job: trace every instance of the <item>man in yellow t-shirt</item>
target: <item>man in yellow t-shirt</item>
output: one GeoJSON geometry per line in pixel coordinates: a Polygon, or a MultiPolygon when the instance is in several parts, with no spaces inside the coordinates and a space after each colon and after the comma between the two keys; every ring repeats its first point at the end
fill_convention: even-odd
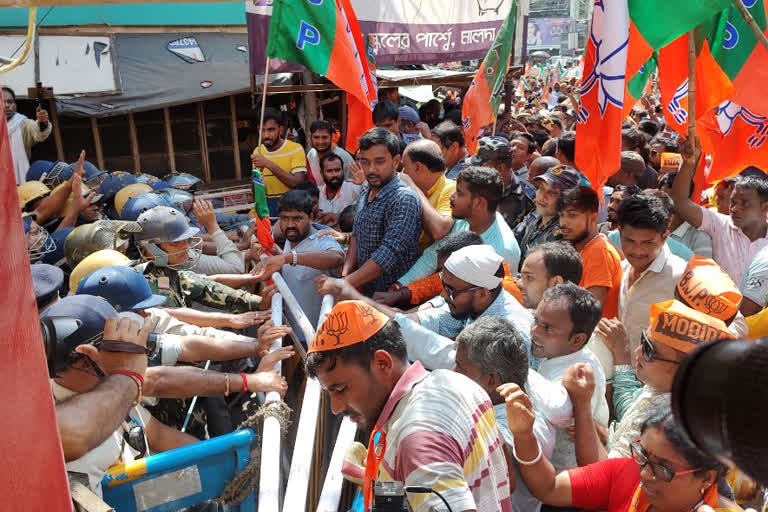
{"type": "Polygon", "coordinates": [[[281,196],[292,188],[305,181],[307,169],[306,156],[303,148],[298,144],[282,137],[280,131],[283,124],[281,112],[272,108],[266,108],[262,128],[262,146],[254,150],[251,157],[253,168],[261,170],[271,217],[278,217],[278,203],[281,196]]]}
{"type": "Polygon", "coordinates": [[[456,190],[456,182],[445,177],[445,162],[440,145],[429,139],[422,139],[411,143],[406,148],[402,159],[404,174],[401,178],[420,196],[422,211],[422,231],[419,242],[422,251],[436,240],[443,238],[451,229],[454,221],[452,217],[450,200],[456,190]]]}

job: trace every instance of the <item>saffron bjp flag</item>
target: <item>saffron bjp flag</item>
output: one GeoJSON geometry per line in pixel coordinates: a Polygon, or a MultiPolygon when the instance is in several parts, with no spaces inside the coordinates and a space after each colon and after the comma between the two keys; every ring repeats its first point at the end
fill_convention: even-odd
{"type": "Polygon", "coordinates": [[[600,194],[607,178],[620,168],[621,124],[631,107],[632,95],[626,91],[631,79],[647,64],[653,53],[709,19],[717,12],[730,6],[732,0],[680,0],[673,2],[666,0],[595,0],[585,58],[584,71],[580,89],[580,104],[577,114],[576,165],[600,194]]]}
{"type": "Polygon", "coordinates": [[[311,0],[274,0],[267,49],[267,55],[271,58],[276,58],[301,64],[310,70],[324,76],[340,88],[356,98],[370,109],[369,95],[371,90],[367,61],[363,51],[362,38],[358,26],[355,34],[351,25],[357,25],[357,20],[348,0],[325,1],[311,0]]]}
{"type": "MultiPolygon", "coordinates": [[[[348,105],[347,130],[345,144],[347,151],[353,154],[357,151],[359,144],[359,137],[369,129],[374,127],[372,116],[371,106],[364,104],[354,96],[349,96],[347,101],[348,105]]],[[[365,53],[368,63],[368,72],[371,83],[369,98],[373,106],[377,98],[376,57],[376,51],[372,42],[372,38],[369,36],[365,38],[365,53]]]]}
{"type": "Polygon", "coordinates": [[[475,76],[463,101],[462,108],[462,120],[467,150],[470,155],[474,155],[477,148],[477,142],[482,129],[495,121],[501,99],[500,93],[506,76],[511,52],[514,40],[514,33],[516,6],[514,3],[510,12],[495,39],[475,76]]]}

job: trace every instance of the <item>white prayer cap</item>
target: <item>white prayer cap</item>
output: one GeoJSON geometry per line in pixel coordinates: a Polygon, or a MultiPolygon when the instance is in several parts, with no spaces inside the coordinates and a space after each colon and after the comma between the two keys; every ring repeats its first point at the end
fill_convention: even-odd
{"type": "Polygon", "coordinates": [[[502,278],[495,276],[504,259],[489,245],[473,245],[461,249],[452,253],[445,263],[444,268],[459,279],[475,286],[491,290],[498,287],[502,278]]]}

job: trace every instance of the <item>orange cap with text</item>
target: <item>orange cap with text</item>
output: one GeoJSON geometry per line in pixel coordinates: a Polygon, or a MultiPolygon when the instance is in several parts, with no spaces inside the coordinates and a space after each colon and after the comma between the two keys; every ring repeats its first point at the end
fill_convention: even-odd
{"type": "Polygon", "coordinates": [[[308,349],[308,353],[333,350],[364,342],[383,328],[390,319],[388,317],[362,301],[341,301],[335,305],[323,323],[319,328],[308,349]]]}
{"type": "Polygon", "coordinates": [[[727,322],[734,317],[738,311],[743,296],[733,281],[720,267],[714,260],[698,256],[694,256],[689,262],[682,276],[677,285],[677,291],[682,301],[692,308],[703,313],[727,322]]]}
{"type": "Polygon", "coordinates": [[[655,342],[663,343],[679,351],[687,353],[695,349],[698,344],[724,339],[735,339],[723,321],[693,309],[674,299],[650,305],[650,324],[648,330],[648,336],[655,342]]]}

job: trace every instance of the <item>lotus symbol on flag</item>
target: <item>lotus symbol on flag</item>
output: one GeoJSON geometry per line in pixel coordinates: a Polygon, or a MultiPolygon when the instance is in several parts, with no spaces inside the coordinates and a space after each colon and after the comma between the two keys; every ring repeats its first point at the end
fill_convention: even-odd
{"type": "Polygon", "coordinates": [[[746,109],[730,101],[726,101],[719,106],[717,110],[717,120],[721,132],[726,136],[730,133],[737,119],[740,118],[746,123],[756,128],[754,133],[747,139],[747,143],[750,148],[756,149],[762,146],[768,138],[768,120],[765,116],[757,115],[746,109]]]}
{"type": "Polygon", "coordinates": [[[667,105],[667,109],[672,115],[676,122],[681,125],[686,124],[688,117],[688,113],[681,105],[680,101],[688,95],[688,86],[689,82],[687,78],[682,85],[677,88],[671,102],[667,105]]]}
{"type": "MultiPolygon", "coordinates": [[[[625,2],[613,0],[596,0],[590,32],[590,42],[594,46],[595,54],[594,61],[591,69],[583,81],[580,92],[583,96],[592,93],[597,88],[597,104],[603,117],[610,103],[621,110],[623,104],[628,44],[629,23],[625,2]]],[[[581,107],[578,116],[579,122],[585,122],[590,113],[581,107]]]]}

